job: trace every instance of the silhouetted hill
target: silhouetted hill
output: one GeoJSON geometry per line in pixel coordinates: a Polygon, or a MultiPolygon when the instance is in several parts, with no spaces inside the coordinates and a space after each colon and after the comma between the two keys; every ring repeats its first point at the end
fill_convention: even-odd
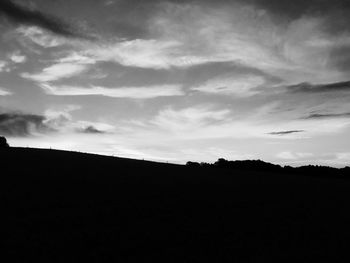
{"type": "Polygon", "coordinates": [[[61,151],[20,148],[8,148],[0,151],[1,169],[0,184],[3,223],[1,229],[2,249],[6,252],[1,256],[11,258],[10,262],[211,262],[270,262],[274,260],[281,262],[346,262],[350,233],[349,221],[350,180],[342,177],[302,176],[294,172],[282,173],[265,170],[240,170],[225,167],[176,165],[61,151]]]}

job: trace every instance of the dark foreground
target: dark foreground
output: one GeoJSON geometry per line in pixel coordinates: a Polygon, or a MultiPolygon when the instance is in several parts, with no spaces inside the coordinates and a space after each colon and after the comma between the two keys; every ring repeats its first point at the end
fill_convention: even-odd
{"type": "Polygon", "coordinates": [[[281,262],[346,262],[350,252],[350,179],[256,172],[190,167],[56,151],[13,148],[0,153],[1,174],[0,178],[1,208],[1,215],[5,222],[1,224],[2,257],[9,257],[9,262],[191,262],[270,262],[275,259],[281,262]]]}

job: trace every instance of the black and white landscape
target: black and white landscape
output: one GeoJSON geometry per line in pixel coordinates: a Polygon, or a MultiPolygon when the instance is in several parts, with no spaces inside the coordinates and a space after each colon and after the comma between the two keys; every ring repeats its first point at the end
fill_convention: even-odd
{"type": "Polygon", "coordinates": [[[350,176],[350,0],[41,0],[0,0],[0,192],[3,223],[0,233],[5,262],[270,262],[347,262],[350,234],[349,224],[350,176]]]}

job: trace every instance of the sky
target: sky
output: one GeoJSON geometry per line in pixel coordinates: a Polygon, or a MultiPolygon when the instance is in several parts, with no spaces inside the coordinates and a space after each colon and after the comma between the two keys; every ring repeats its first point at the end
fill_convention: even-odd
{"type": "Polygon", "coordinates": [[[6,136],[11,146],[62,149],[141,159],[182,163],[189,161],[213,162],[219,158],[235,159],[258,159],[279,164],[296,166],[314,164],[342,167],[350,164],[350,12],[350,2],[346,0],[219,0],[215,1],[203,0],[52,0],[0,0],[0,135],[6,136]]]}

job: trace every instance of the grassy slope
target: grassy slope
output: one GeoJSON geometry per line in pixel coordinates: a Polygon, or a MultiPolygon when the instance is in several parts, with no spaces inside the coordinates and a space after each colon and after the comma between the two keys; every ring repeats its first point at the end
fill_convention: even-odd
{"type": "Polygon", "coordinates": [[[317,261],[342,262],[350,239],[349,221],[350,180],[302,176],[270,174],[189,167],[60,151],[13,148],[0,154],[1,172],[0,182],[1,200],[6,201],[2,207],[2,216],[5,220],[1,232],[6,252],[12,258],[11,262],[26,262],[33,258],[38,262],[116,262],[145,262],[159,260],[163,262],[257,262],[270,262],[272,258],[283,262],[313,262],[317,261]]]}

